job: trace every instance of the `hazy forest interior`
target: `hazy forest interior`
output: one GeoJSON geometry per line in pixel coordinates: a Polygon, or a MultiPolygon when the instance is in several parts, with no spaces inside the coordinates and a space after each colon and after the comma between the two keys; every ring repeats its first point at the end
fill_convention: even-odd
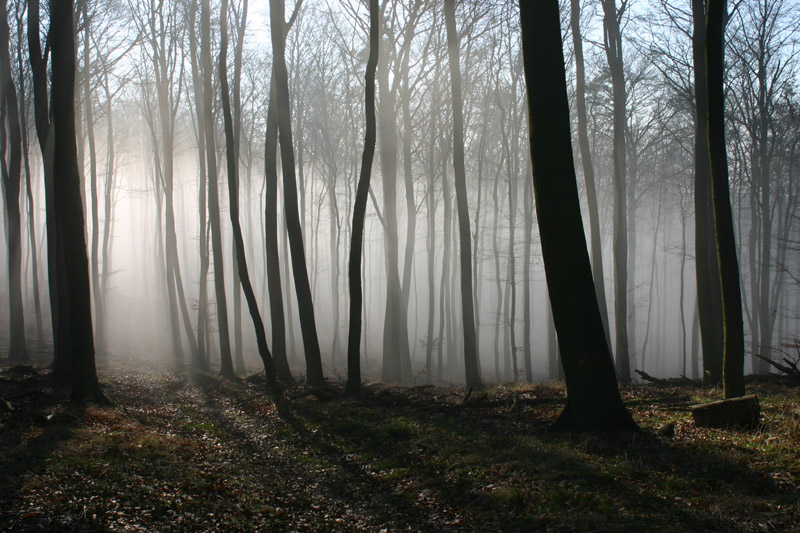
{"type": "MultiPolygon", "coordinates": [[[[169,394],[175,376],[195,376],[217,395],[248,382],[287,420],[308,408],[309,396],[386,399],[384,395],[460,391],[459,407],[475,400],[535,410],[542,425],[579,432],[656,429],[635,399],[651,386],[674,386],[686,404],[749,399],[759,378],[788,379],[791,401],[762,393],[762,410],[773,420],[799,420],[800,283],[800,0],[459,0],[47,0],[0,0],[0,141],[4,245],[0,247],[0,364],[6,373],[26,365],[59,400],[90,400],[104,414],[133,399],[123,376],[161,376],[165,389],[148,382],[153,397],[169,394]]],[[[419,519],[311,524],[312,529],[484,527],[516,529],[527,522],[472,522],[464,516],[419,519]]],[[[0,391],[8,418],[15,403],[10,379],[0,391]]],[[[777,528],[800,524],[797,503],[779,520],[777,528]]],[[[173,524],[176,529],[241,527],[212,522],[173,524]]],[[[689,530],[708,525],[690,513],[680,519],[689,530]]],[[[786,470],[796,495],[800,473],[796,462],[786,470]]],[[[267,527],[300,527],[291,514],[267,527]]],[[[542,521],[540,527],[581,527],[578,523],[542,521]]],[[[651,419],[674,427],[677,414],[651,419]]]]}

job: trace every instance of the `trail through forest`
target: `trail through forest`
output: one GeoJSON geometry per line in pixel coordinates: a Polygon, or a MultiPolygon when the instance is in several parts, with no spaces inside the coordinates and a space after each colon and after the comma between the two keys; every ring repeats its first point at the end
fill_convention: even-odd
{"type": "Polygon", "coordinates": [[[478,393],[459,388],[367,386],[361,400],[346,399],[338,385],[316,390],[300,384],[290,389],[291,415],[282,420],[264,395],[262,377],[234,382],[203,374],[148,373],[119,368],[103,373],[104,392],[116,403],[110,407],[64,403],[40,367],[11,367],[0,373],[0,513],[0,522],[5,530],[141,531],[214,530],[518,530],[522,528],[557,530],[609,530],[646,528],[650,530],[789,530],[800,526],[798,439],[799,389],[764,381],[748,385],[760,389],[765,422],[755,431],[708,430],[694,427],[687,406],[720,393],[687,386],[641,386],[623,389],[624,401],[646,433],[623,437],[558,435],[546,430],[564,404],[563,390],[557,386],[509,386],[478,393]]]}

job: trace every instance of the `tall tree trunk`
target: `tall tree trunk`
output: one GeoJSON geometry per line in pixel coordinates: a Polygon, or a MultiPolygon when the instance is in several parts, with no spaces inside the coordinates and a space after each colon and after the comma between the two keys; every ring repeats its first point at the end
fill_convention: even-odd
{"type": "Polygon", "coordinates": [[[627,191],[625,135],[626,121],[626,92],[624,76],[620,23],[625,7],[617,10],[614,0],[603,0],[604,19],[604,41],[606,54],[612,80],[613,118],[614,200],[614,242],[616,369],[620,381],[626,384],[631,382],[627,325],[628,315],[628,273],[627,269],[628,251],[627,191]]]}
{"type": "Polygon", "coordinates": [[[744,338],[739,271],[729,191],[727,156],[725,142],[725,120],[724,109],[725,97],[723,84],[724,74],[724,61],[723,56],[725,19],[727,15],[727,0],[708,0],[708,7],[706,31],[706,42],[708,135],[717,255],[722,291],[723,316],[724,328],[723,369],[724,397],[729,398],[745,395],[743,374],[744,356],[744,338]]]}
{"type": "Polygon", "coordinates": [[[362,296],[362,289],[360,276],[361,258],[363,244],[364,222],[377,134],[375,102],[375,78],[378,59],[380,17],[378,0],[370,0],[369,7],[370,17],[369,52],[365,77],[365,99],[366,129],[363,154],[353,213],[349,268],[348,272],[350,295],[350,322],[348,336],[348,370],[347,393],[355,396],[360,392],[361,380],[360,355],[362,296]]]}
{"type": "Polygon", "coordinates": [[[520,3],[524,63],[528,94],[531,157],[533,164],[534,190],[547,283],[566,376],[567,404],[556,426],[583,431],[636,430],[636,425],[622,403],[617,386],[610,351],[606,342],[592,279],[592,273],[584,235],[572,153],[565,71],[561,46],[559,8],[557,0],[520,3]]]}
{"type": "Polygon", "coordinates": [[[385,234],[387,289],[383,342],[383,381],[388,382],[398,382],[407,381],[411,379],[410,354],[408,339],[407,309],[404,305],[399,269],[399,251],[397,213],[397,137],[395,121],[395,97],[389,86],[389,76],[388,55],[380,63],[378,70],[379,102],[380,154],[383,183],[383,216],[385,224],[385,234]]]}
{"type": "MultiPolygon", "coordinates": [[[[26,193],[28,210],[29,242],[31,257],[32,285],[36,325],[36,345],[40,350],[44,345],[44,337],[39,280],[39,254],[36,236],[36,219],[32,188],[32,179],[30,161],[27,120],[27,109],[28,103],[25,88],[25,77],[23,76],[18,80],[19,90],[19,116],[23,162],[24,162],[26,193]]],[[[16,19],[17,27],[21,30],[17,32],[17,63],[19,72],[24,72],[23,47],[23,20],[22,9],[18,9],[16,19]]]]}
{"type": "Polygon", "coordinates": [[[706,34],[704,1],[692,1],[693,19],[693,33],[692,40],[695,77],[695,231],[696,269],[699,320],[702,344],[703,378],[705,384],[717,384],[722,378],[722,355],[723,339],[721,297],[717,255],[715,243],[708,141],[707,120],[707,92],[705,46],[706,34]]]}
{"type": "Polygon", "coordinates": [[[291,252],[292,267],[305,352],[307,377],[309,383],[314,386],[322,386],[324,381],[319,344],[315,319],[312,295],[307,273],[302,231],[298,210],[294,152],[293,148],[287,73],[285,59],[285,45],[286,25],[284,17],[284,0],[270,0],[271,37],[273,52],[273,73],[276,85],[276,101],[278,114],[279,136],[284,185],[284,209],[291,252]]]}
{"type": "Polygon", "coordinates": [[[20,194],[22,150],[21,127],[19,117],[19,106],[11,72],[11,64],[9,48],[9,28],[5,2],[0,7],[0,148],[3,186],[5,194],[7,221],[9,290],[10,342],[8,357],[11,362],[25,362],[28,358],[26,343],[22,291],[21,246],[22,242],[21,231],[20,194]],[[5,157],[6,143],[9,149],[8,162],[5,157]]]}
{"type": "Polygon", "coordinates": [[[571,28],[575,58],[576,76],[575,96],[576,100],[576,111],[578,122],[578,138],[581,156],[581,160],[586,190],[587,206],[590,219],[591,255],[594,283],[606,337],[610,346],[611,340],[605,290],[605,282],[599,219],[599,211],[593,164],[588,136],[586,104],[585,99],[585,70],[582,39],[580,29],[580,0],[571,0],[571,28]]]}
{"type": "Polygon", "coordinates": [[[68,302],[71,354],[71,397],[77,400],[88,398],[103,402],[107,402],[99,386],[95,365],[95,356],[91,312],[89,269],[84,232],[84,219],[81,199],[75,130],[74,98],[75,94],[75,62],[76,54],[73,27],[74,6],[72,0],[51,0],[50,11],[52,24],[50,32],[52,48],[52,115],[54,140],[53,161],[56,172],[54,183],[56,221],[63,236],[65,276],[58,278],[65,281],[69,296],[68,302]]]}
{"type": "Polygon", "coordinates": [[[88,142],[89,158],[92,232],[91,237],[91,279],[95,316],[95,347],[99,358],[106,359],[105,327],[104,323],[105,315],[102,294],[100,287],[99,258],[99,230],[100,232],[97,179],[98,180],[96,147],[94,127],[94,110],[91,96],[92,70],[90,48],[90,32],[92,20],[89,16],[87,2],[81,2],[81,9],[83,18],[84,36],[83,58],[85,71],[83,75],[85,115],[88,142]]]}
{"type": "Polygon", "coordinates": [[[34,112],[36,130],[42,156],[44,174],[46,227],[48,284],[54,349],[53,376],[56,382],[63,385],[69,384],[72,373],[72,344],[67,297],[61,297],[66,289],[63,278],[64,264],[63,229],[58,226],[56,211],[54,144],[54,126],[50,114],[48,99],[47,70],[47,61],[41,50],[39,21],[40,15],[39,0],[29,0],[27,27],[29,54],[33,78],[34,112]]]}
{"type": "Polygon", "coordinates": [[[277,212],[278,194],[277,158],[278,138],[278,124],[276,95],[274,87],[274,81],[271,81],[267,117],[267,127],[265,145],[265,178],[266,182],[265,215],[265,236],[267,280],[269,289],[270,314],[273,348],[273,355],[279,378],[286,383],[293,383],[293,379],[287,357],[285,318],[283,306],[283,293],[281,283],[277,212]]]}
{"type": "Polygon", "coordinates": [[[196,21],[198,4],[198,0],[193,0],[189,15],[189,47],[192,81],[197,127],[198,166],[199,182],[198,190],[200,274],[199,284],[197,330],[198,346],[197,358],[192,363],[199,369],[208,370],[210,348],[206,341],[206,337],[209,330],[208,317],[208,286],[209,254],[207,234],[208,230],[207,215],[207,194],[206,143],[203,78],[201,71],[202,66],[198,54],[196,21]]]}
{"type": "Polygon", "coordinates": [[[243,236],[239,219],[238,162],[227,76],[227,0],[223,0],[221,7],[221,30],[219,60],[219,74],[225,133],[227,162],[228,186],[230,205],[230,216],[234,240],[234,245],[241,289],[244,293],[255,331],[258,349],[264,367],[268,391],[273,395],[280,408],[282,403],[282,394],[277,381],[277,376],[272,357],[267,344],[265,329],[248,273],[243,236]]]}
{"type": "Polygon", "coordinates": [[[212,103],[212,74],[213,70],[210,49],[210,15],[209,0],[203,0],[201,11],[201,50],[203,69],[204,101],[203,99],[208,180],[208,202],[212,250],[214,262],[214,281],[219,332],[221,367],[220,372],[223,377],[231,378],[235,376],[231,356],[227,304],[224,281],[224,268],[217,175],[216,150],[214,143],[212,103]]]}
{"type": "Polygon", "coordinates": [[[444,9],[447,35],[453,110],[453,145],[454,155],[453,159],[457,209],[459,228],[460,258],[460,280],[463,326],[466,383],[468,387],[483,387],[483,381],[481,377],[475,326],[475,317],[473,293],[471,238],[469,219],[466,180],[464,145],[463,103],[459,59],[459,45],[455,21],[455,0],[445,0],[444,9]]]}

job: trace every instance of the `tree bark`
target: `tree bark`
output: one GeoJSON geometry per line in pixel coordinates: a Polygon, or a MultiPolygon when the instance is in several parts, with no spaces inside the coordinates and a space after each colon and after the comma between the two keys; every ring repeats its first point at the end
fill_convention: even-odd
{"type": "Polygon", "coordinates": [[[455,21],[455,0],[445,0],[444,7],[448,46],[453,112],[453,158],[457,211],[459,227],[460,261],[460,281],[463,324],[466,387],[483,388],[483,381],[481,377],[475,326],[475,315],[473,293],[471,237],[467,196],[464,145],[463,103],[459,59],[459,44],[455,21]]]}
{"type": "Polygon", "coordinates": [[[557,427],[585,431],[636,430],[636,425],[622,403],[617,386],[610,351],[607,344],[592,279],[592,274],[583,228],[572,153],[565,71],[561,46],[559,8],[556,0],[520,3],[523,53],[528,95],[531,158],[533,163],[534,190],[547,283],[565,372],[567,389],[567,405],[556,423],[557,427]]]}
{"type": "Polygon", "coordinates": [[[604,13],[604,42],[607,59],[612,80],[613,120],[614,199],[614,248],[615,296],[616,371],[621,382],[626,384],[631,382],[627,324],[628,316],[628,241],[626,156],[625,141],[626,115],[626,92],[624,76],[620,19],[624,13],[625,3],[619,11],[616,7],[615,0],[603,0],[602,4],[604,13]]]}
{"type": "Polygon", "coordinates": [[[571,0],[571,28],[575,58],[576,76],[575,94],[576,102],[576,112],[578,123],[578,138],[586,192],[587,206],[590,219],[590,227],[591,257],[594,283],[606,337],[610,346],[611,340],[605,290],[605,282],[599,219],[599,211],[594,171],[588,134],[585,95],[585,70],[583,48],[583,41],[580,30],[580,0],[571,0]]]}
{"type": "Polygon", "coordinates": [[[708,137],[717,253],[722,292],[724,334],[723,357],[723,374],[724,394],[726,399],[744,395],[745,390],[743,374],[744,358],[744,339],[739,270],[730,200],[727,159],[725,140],[725,120],[724,109],[725,97],[723,84],[724,74],[724,62],[723,55],[725,18],[727,14],[727,0],[708,0],[706,39],[708,137]]]}
{"type": "Polygon", "coordinates": [[[273,75],[275,79],[277,112],[279,125],[278,129],[284,182],[284,205],[297,300],[306,359],[306,369],[308,382],[314,386],[324,386],[324,379],[311,290],[307,273],[302,231],[297,204],[297,186],[295,174],[295,164],[290,113],[290,103],[288,89],[288,78],[285,60],[285,45],[286,25],[284,17],[284,0],[270,0],[271,39],[273,51],[273,75]]]}
{"type": "Polygon", "coordinates": [[[233,120],[231,109],[227,73],[227,0],[222,0],[221,11],[221,30],[219,60],[219,74],[225,133],[228,187],[230,204],[230,217],[234,239],[234,247],[238,269],[238,277],[254,326],[259,354],[263,362],[268,390],[280,407],[282,403],[282,393],[277,381],[277,376],[272,356],[268,347],[264,325],[257,303],[248,272],[244,243],[239,217],[238,162],[233,120]]]}
{"type": "Polygon", "coordinates": [[[69,319],[71,358],[71,397],[76,400],[87,398],[102,402],[107,402],[99,386],[95,365],[94,341],[92,328],[89,272],[89,268],[84,231],[84,219],[80,189],[75,128],[74,98],[75,94],[75,62],[76,54],[73,27],[74,6],[72,0],[51,0],[50,11],[52,23],[50,33],[52,48],[52,104],[54,184],[56,221],[63,235],[64,257],[64,274],[59,280],[64,279],[69,296],[67,304],[69,319]]]}
{"type": "Polygon", "coordinates": [[[8,18],[4,2],[0,9],[0,146],[2,177],[5,195],[7,220],[9,292],[10,343],[8,354],[9,361],[16,363],[28,361],[28,356],[25,335],[25,327],[22,296],[21,231],[20,197],[22,149],[21,128],[19,116],[19,106],[11,72],[8,18]],[[9,149],[8,160],[4,158],[7,144],[9,149]]]}
{"type": "Polygon", "coordinates": [[[706,36],[705,19],[705,6],[703,0],[692,1],[693,17],[693,59],[695,74],[695,239],[698,312],[701,336],[703,365],[703,379],[706,384],[718,384],[722,377],[722,348],[723,342],[721,297],[717,255],[715,244],[710,170],[707,125],[707,93],[705,43],[706,36]]]}
{"type": "Polygon", "coordinates": [[[370,0],[369,5],[370,20],[369,39],[369,53],[365,76],[365,100],[366,128],[363,154],[353,213],[349,268],[348,272],[350,295],[350,320],[348,336],[348,377],[346,390],[349,395],[359,395],[361,384],[360,351],[362,302],[363,298],[360,274],[365,215],[377,134],[375,100],[375,81],[379,50],[379,38],[380,17],[378,0],[370,0]]]}
{"type": "Polygon", "coordinates": [[[204,94],[203,109],[204,113],[208,182],[208,205],[211,230],[211,240],[214,263],[214,281],[219,332],[221,365],[220,374],[225,377],[230,378],[235,377],[231,354],[227,304],[224,280],[224,268],[217,175],[216,150],[214,143],[212,103],[212,74],[213,70],[210,49],[210,15],[209,0],[203,0],[201,11],[201,51],[203,67],[203,78],[204,94]]]}

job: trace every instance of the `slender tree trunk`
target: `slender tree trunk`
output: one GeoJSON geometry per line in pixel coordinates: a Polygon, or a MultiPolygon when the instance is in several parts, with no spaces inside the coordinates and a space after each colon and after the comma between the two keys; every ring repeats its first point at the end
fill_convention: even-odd
{"type": "Polygon", "coordinates": [[[379,49],[379,39],[380,17],[378,0],[370,0],[369,6],[370,14],[369,52],[365,77],[365,101],[366,129],[363,154],[353,213],[349,266],[350,312],[350,322],[348,336],[348,370],[347,393],[355,396],[360,392],[361,380],[360,357],[359,349],[361,336],[362,291],[360,275],[361,259],[363,244],[364,224],[371,174],[371,169],[375,151],[376,140],[375,79],[379,49]]]}
{"type": "Polygon", "coordinates": [[[202,370],[208,370],[210,346],[205,342],[209,330],[208,317],[208,284],[209,254],[207,234],[208,230],[207,215],[207,197],[206,140],[205,121],[202,67],[198,54],[196,20],[198,7],[197,0],[193,0],[189,16],[189,34],[191,71],[197,128],[198,164],[199,174],[198,198],[199,214],[199,244],[200,262],[197,329],[198,347],[197,357],[193,362],[196,367],[202,370]]]}
{"type": "Polygon", "coordinates": [[[285,319],[283,305],[283,293],[281,283],[277,212],[278,196],[277,156],[278,140],[278,121],[276,105],[276,99],[273,80],[270,85],[270,98],[267,114],[267,126],[265,146],[265,173],[266,187],[265,210],[265,232],[266,268],[269,291],[270,314],[273,348],[273,354],[279,378],[286,383],[294,382],[287,359],[285,319]]]}
{"type": "Polygon", "coordinates": [[[34,112],[36,130],[42,156],[44,174],[47,251],[47,262],[49,293],[54,350],[53,377],[58,384],[68,385],[72,374],[72,344],[67,297],[60,297],[66,289],[63,274],[65,270],[62,228],[58,226],[56,212],[54,136],[54,126],[51,118],[48,100],[47,71],[47,61],[41,50],[39,21],[40,13],[39,0],[28,0],[28,36],[29,54],[33,77],[34,112]]]}
{"type": "Polygon", "coordinates": [[[102,294],[100,287],[99,258],[99,230],[100,232],[97,180],[98,182],[96,145],[94,127],[94,111],[91,97],[92,71],[90,48],[90,39],[91,19],[88,13],[87,2],[81,2],[81,8],[83,17],[84,35],[83,59],[85,72],[83,77],[84,93],[85,117],[88,141],[89,159],[92,232],[91,237],[91,279],[95,316],[95,347],[100,359],[106,359],[105,327],[104,323],[105,315],[102,294]]]}
{"type": "Polygon", "coordinates": [[[588,136],[585,96],[585,70],[582,39],[580,29],[580,0],[571,0],[571,28],[575,58],[576,76],[575,96],[576,100],[576,113],[578,121],[578,136],[582,166],[585,184],[588,210],[590,219],[591,253],[594,283],[606,337],[610,346],[611,340],[605,290],[605,283],[599,217],[599,211],[593,164],[588,136]]]}
{"type": "Polygon", "coordinates": [[[21,127],[19,117],[19,106],[11,72],[8,20],[5,3],[0,8],[0,149],[3,185],[5,194],[7,222],[9,291],[10,343],[8,354],[9,360],[15,363],[27,361],[28,356],[26,343],[22,291],[21,244],[22,244],[20,202],[20,191],[22,150],[21,127]],[[6,143],[9,149],[8,162],[5,157],[6,143]]]}
{"type": "Polygon", "coordinates": [[[231,378],[235,377],[231,355],[227,304],[224,281],[224,268],[217,175],[216,149],[214,142],[212,104],[212,74],[213,70],[210,49],[210,15],[209,0],[203,0],[201,11],[201,50],[203,69],[204,101],[203,99],[208,180],[208,204],[211,229],[211,240],[214,263],[214,281],[219,332],[221,367],[220,372],[223,377],[231,378]]]}
{"type": "Polygon", "coordinates": [[[238,180],[238,162],[231,109],[227,76],[227,0],[223,0],[221,7],[221,30],[219,60],[219,74],[225,133],[227,162],[228,186],[230,205],[230,216],[234,238],[234,246],[239,274],[238,278],[246,300],[256,334],[258,349],[264,367],[268,390],[281,408],[282,402],[282,393],[277,381],[277,376],[271,353],[268,348],[263,320],[259,311],[247,268],[244,243],[239,219],[238,180]]]}
{"type": "Polygon", "coordinates": [[[312,295],[307,273],[302,231],[297,204],[297,187],[295,175],[295,164],[291,125],[288,79],[285,60],[285,41],[286,29],[283,0],[270,0],[271,37],[273,52],[273,74],[275,81],[279,129],[278,127],[284,183],[284,204],[298,306],[306,359],[307,381],[314,386],[322,386],[324,382],[312,295]]]}
{"type": "Polygon", "coordinates": [[[614,205],[614,242],[616,369],[620,381],[625,384],[631,382],[628,337],[628,273],[627,269],[628,255],[627,187],[625,138],[626,118],[626,93],[623,66],[622,43],[620,32],[620,20],[625,7],[618,11],[614,0],[603,0],[605,49],[612,80],[613,103],[614,205]]]}
{"type": "MultiPolygon", "coordinates": [[[[36,220],[32,189],[32,179],[30,161],[27,120],[27,98],[25,88],[25,75],[18,80],[19,92],[19,117],[23,160],[24,164],[26,192],[28,210],[29,242],[31,257],[32,285],[36,325],[36,347],[42,349],[44,345],[44,337],[39,280],[39,255],[36,236],[36,220]]],[[[19,29],[17,37],[17,60],[19,72],[24,72],[23,47],[23,27],[22,9],[17,12],[17,25],[19,29]]]]}
{"type": "Polygon", "coordinates": [[[453,159],[460,246],[460,281],[463,325],[466,383],[468,387],[483,387],[483,381],[481,377],[475,326],[475,315],[473,293],[471,235],[469,224],[468,201],[467,196],[464,145],[463,105],[459,59],[459,45],[455,21],[455,0],[445,0],[444,5],[448,47],[453,110],[453,139],[454,155],[453,159]]]}

